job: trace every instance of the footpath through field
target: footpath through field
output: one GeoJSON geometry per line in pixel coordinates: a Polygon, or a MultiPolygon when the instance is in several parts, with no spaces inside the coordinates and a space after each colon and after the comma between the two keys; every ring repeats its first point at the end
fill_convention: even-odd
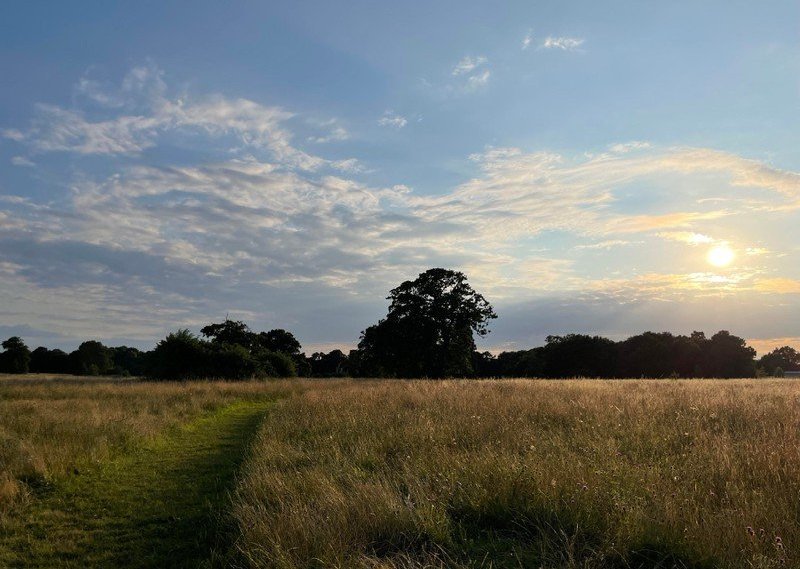
{"type": "Polygon", "coordinates": [[[219,564],[229,548],[230,528],[227,516],[227,493],[250,442],[270,404],[266,402],[240,402],[217,411],[164,436],[137,452],[121,457],[102,466],[71,477],[37,498],[26,515],[24,531],[0,538],[0,567],[195,567],[219,564]]]}

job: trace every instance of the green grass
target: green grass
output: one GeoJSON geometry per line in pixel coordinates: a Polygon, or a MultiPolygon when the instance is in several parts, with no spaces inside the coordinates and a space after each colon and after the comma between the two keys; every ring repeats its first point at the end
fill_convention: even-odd
{"type": "Polygon", "coordinates": [[[140,449],[33,490],[35,497],[15,522],[15,530],[0,538],[0,567],[190,567],[207,566],[223,559],[230,545],[229,522],[225,514],[228,492],[249,444],[270,403],[249,401],[231,404],[160,436],[140,449]]]}

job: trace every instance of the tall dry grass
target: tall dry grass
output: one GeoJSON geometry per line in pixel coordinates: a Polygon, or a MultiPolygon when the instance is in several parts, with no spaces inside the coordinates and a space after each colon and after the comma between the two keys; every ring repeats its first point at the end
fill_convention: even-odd
{"type": "Polygon", "coordinates": [[[318,385],[285,401],[266,418],[233,500],[241,535],[237,543],[241,564],[253,567],[691,567],[763,568],[800,565],[800,383],[779,380],[599,381],[514,381],[376,382],[341,381],[318,385]]]}
{"type": "Polygon", "coordinates": [[[45,487],[58,477],[100,462],[119,452],[123,452],[197,416],[235,401],[283,396],[298,388],[287,382],[238,382],[150,383],[103,378],[94,379],[45,376],[0,376],[0,521],[10,509],[25,502],[37,488],[45,487]]]}

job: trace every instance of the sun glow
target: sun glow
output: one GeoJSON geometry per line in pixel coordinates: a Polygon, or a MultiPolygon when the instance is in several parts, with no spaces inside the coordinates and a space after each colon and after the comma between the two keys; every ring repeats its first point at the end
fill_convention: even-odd
{"type": "Polygon", "coordinates": [[[707,259],[709,263],[717,267],[724,267],[730,264],[733,260],[735,256],[733,251],[727,244],[721,244],[713,247],[707,252],[707,259]]]}

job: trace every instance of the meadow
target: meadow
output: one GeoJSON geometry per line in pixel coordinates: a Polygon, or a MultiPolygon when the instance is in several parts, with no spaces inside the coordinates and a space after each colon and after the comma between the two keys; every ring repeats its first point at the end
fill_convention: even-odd
{"type": "Polygon", "coordinates": [[[115,566],[344,567],[407,568],[440,567],[722,567],[798,567],[796,549],[800,544],[800,385],[790,380],[483,380],[445,381],[349,380],[165,383],[107,380],[0,379],[0,475],[3,479],[0,556],[2,566],[115,566]]]}

